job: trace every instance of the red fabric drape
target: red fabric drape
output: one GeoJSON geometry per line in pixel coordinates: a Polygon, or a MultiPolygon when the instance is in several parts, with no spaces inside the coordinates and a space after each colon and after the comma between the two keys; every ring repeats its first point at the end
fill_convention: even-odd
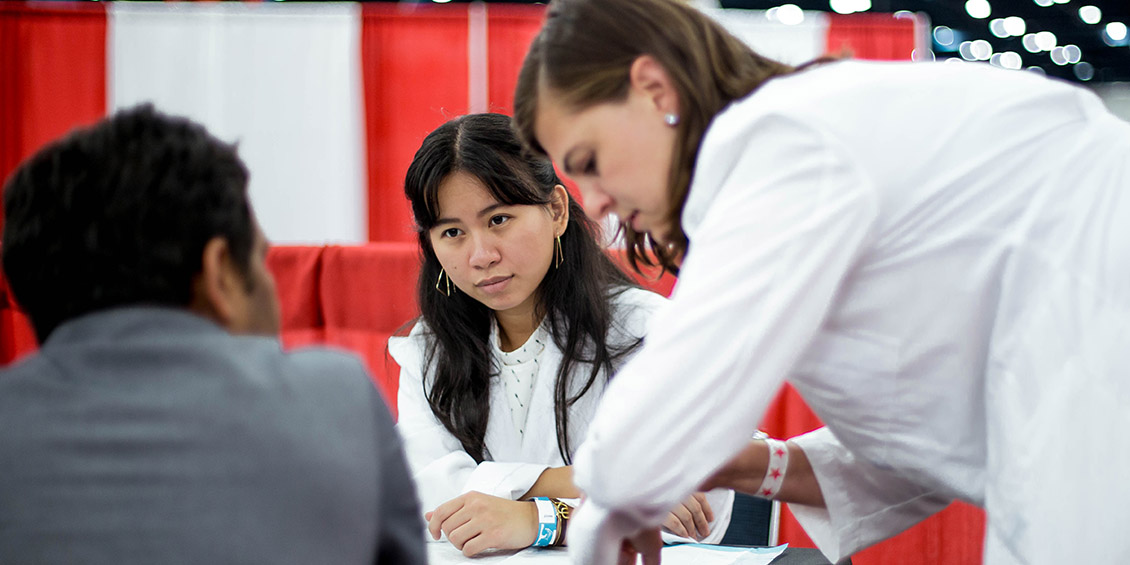
{"type": "Polygon", "coordinates": [[[490,4],[488,8],[488,83],[490,111],[512,115],[514,94],[518,73],[530,44],[539,30],[545,15],[545,6],[490,4]]]}
{"type": "Polygon", "coordinates": [[[896,17],[890,14],[853,14],[847,15],[829,14],[829,23],[826,52],[833,55],[845,55],[860,59],[885,60],[910,60],[915,46],[915,20],[910,17],[896,17]]]}
{"type": "Polygon", "coordinates": [[[981,563],[985,521],[985,512],[979,508],[962,502],[954,502],[944,510],[897,536],[857,553],[852,559],[854,565],[884,565],[894,563],[915,563],[937,565],[964,565],[981,563]]]}
{"type": "Polygon", "coordinates": [[[44,144],[77,126],[94,122],[106,114],[106,19],[103,5],[95,3],[0,3],[0,142],[0,179],[6,179],[19,163],[44,144]]]}
{"type": "MultiPolygon", "coordinates": [[[[0,3],[0,180],[5,181],[18,164],[46,143],[77,126],[94,122],[106,113],[106,90],[105,67],[106,19],[102,4],[32,4],[0,3]]],[[[25,315],[16,308],[5,283],[0,275],[0,365],[6,364],[36,349],[36,340],[25,315]]]]}
{"type": "Polygon", "coordinates": [[[423,138],[436,127],[451,118],[468,112],[468,24],[467,5],[436,6],[413,4],[364,4],[361,36],[367,143],[367,156],[369,187],[369,237],[371,241],[415,241],[410,209],[403,195],[404,174],[423,138]]]}
{"type": "MultiPolygon", "coordinates": [[[[469,14],[466,5],[400,7],[391,5],[367,4],[363,7],[362,54],[369,176],[369,240],[374,241],[415,241],[410,210],[403,194],[403,176],[424,136],[445,121],[469,111],[469,14]]],[[[519,68],[526,51],[544,16],[545,6],[487,4],[487,101],[489,111],[512,114],[513,91],[519,68]]]]}

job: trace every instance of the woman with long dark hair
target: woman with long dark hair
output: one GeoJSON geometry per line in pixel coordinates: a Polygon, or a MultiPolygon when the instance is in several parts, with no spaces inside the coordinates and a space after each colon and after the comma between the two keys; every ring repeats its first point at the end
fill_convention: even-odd
{"type": "MultiPolygon", "coordinates": [[[[571,458],[610,376],[638,348],[652,312],[665,301],[660,296],[639,288],[611,261],[598,241],[599,230],[565,189],[548,160],[525,153],[506,115],[476,114],[453,119],[427,136],[408,169],[404,186],[418,227],[422,266],[416,295],[422,314],[408,336],[390,339],[389,351],[402,368],[399,396],[399,426],[433,537],[442,533],[468,556],[489,548],[513,548],[562,542],[565,522],[545,524],[539,509],[551,505],[568,514],[561,500],[579,496],[572,483],[571,458]],[[544,540],[546,524],[557,529],[544,540]]],[[[706,541],[719,541],[728,522],[732,491],[697,493],[675,507],[666,524],[671,532],[706,541]]]]}

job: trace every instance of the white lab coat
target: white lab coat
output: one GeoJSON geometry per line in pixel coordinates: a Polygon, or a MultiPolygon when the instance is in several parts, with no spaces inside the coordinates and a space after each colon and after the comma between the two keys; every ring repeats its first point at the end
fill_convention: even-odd
{"type": "MultiPolygon", "coordinates": [[[[402,368],[398,396],[399,418],[397,428],[403,439],[409,466],[415,480],[421,509],[428,511],[466,492],[477,491],[515,501],[530,489],[545,469],[566,465],[559,452],[555,428],[554,390],[562,353],[553,341],[546,345],[530,402],[524,434],[520,434],[513,424],[506,399],[504,385],[500,379],[491,379],[490,412],[485,440],[488,455],[487,460],[477,464],[433,414],[427,401],[421,376],[425,351],[425,327],[418,323],[407,337],[394,337],[389,340],[389,352],[402,368]]],[[[660,295],[641,289],[629,289],[614,300],[614,323],[609,336],[609,343],[622,345],[644,336],[651,316],[666,300],[660,295]]],[[[574,447],[582,441],[607,383],[607,376],[601,373],[590,390],[569,410],[570,437],[574,447]]],[[[723,536],[729,521],[733,497],[733,491],[718,489],[707,494],[715,515],[711,535],[704,542],[715,543],[723,536]]],[[[574,365],[574,390],[579,390],[588,374],[589,364],[574,365]]]]}
{"type": "Polygon", "coordinates": [[[575,462],[575,480],[590,496],[571,526],[571,550],[579,562],[609,563],[619,537],[661,520],[663,507],[685,495],[742,447],[786,377],[829,428],[798,439],[814,467],[829,509],[791,506],[810,535],[832,561],[904,530],[957,498],[983,506],[988,517],[984,556],[987,563],[1130,563],[1130,480],[1130,441],[1123,435],[1130,426],[1130,125],[1111,116],[1093,94],[1062,82],[981,65],[839,62],[774,80],[717,116],[704,138],[682,219],[691,244],[670,304],[656,315],[644,349],[612,381],[575,462]]]}

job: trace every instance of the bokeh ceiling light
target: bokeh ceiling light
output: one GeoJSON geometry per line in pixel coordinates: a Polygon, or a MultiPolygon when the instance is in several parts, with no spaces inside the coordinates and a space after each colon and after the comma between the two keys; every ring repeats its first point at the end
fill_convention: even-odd
{"type": "Polygon", "coordinates": [[[1110,22],[1105,27],[1105,34],[1117,43],[1125,40],[1127,36],[1127,26],[1121,22],[1110,22]]]}
{"type": "Polygon", "coordinates": [[[1037,33],[1036,32],[1035,39],[1036,44],[1041,51],[1051,51],[1057,44],[1057,38],[1053,33],[1045,30],[1037,33]]]}
{"type": "Polygon", "coordinates": [[[1092,5],[1088,5],[1080,8],[1078,11],[1079,18],[1086,23],[1091,25],[1098,24],[1102,18],[1102,12],[1100,8],[1092,5]]]}
{"type": "Polygon", "coordinates": [[[992,12],[991,6],[987,0],[967,0],[965,4],[966,12],[972,17],[978,19],[984,19],[989,17],[992,12]]]}

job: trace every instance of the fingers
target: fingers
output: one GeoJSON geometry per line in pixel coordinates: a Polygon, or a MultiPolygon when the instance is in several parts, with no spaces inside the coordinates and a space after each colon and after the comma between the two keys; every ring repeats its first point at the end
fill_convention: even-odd
{"type": "Polygon", "coordinates": [[[666,530],[673,534],[683,537],[691,537],[691,536],[684,526],[680,518],[672,510],[668,515],[662,525],[666,530]]]}
{"type": "Polygon", "coordinates": [[[465,502],[465,494],[442,504],[429,514],[432,514],[428,519],[428,531],[434,540],[440,540],[440,531],[447,532],[450,537],[450,532],[468,521],[470,517],[464,516],[460,516],[459,511],[463,509],[465,502]]]}
{"type": "Polygon", "coordinates": [[[679,525],[679,529],[682,533],[672,531],[684,537],[693,538],[697,538],[694,514],[691,508],[688,508],[689,501],[687,501],[677,506],[671,511],[671,515],[675,516],[679,525]]]}
{"type": "Polygon", "coordinates": [[[486,548],[486,538],[473,523],[467,522],[452,530],[447,532],[448,539],[456,549],[462,551],[464,555],[469,557],[474,555],[486,548]]]}
{"type": "Polygon", "coordinates": [[[463,555],[467,557],[473,557],[486,550],[491,549],[491,545],[485,535],[480,534],[466,541],[462,548],[463,555]]]}
{"type": "Polygon", "coordinates": [[[715,517],[708,499],[705,492],[697,492],[694,496],[700,503],[707,522],[713,522],[715,517]]]}
{"type": "Polygon", "coordinates": [[[698,540],[706,539],[710,532],[710,523],[713,519],[713,513],[704,493],[695,493],[673,509],[663,525],[674,534],[698,540]]]}
{"type": "Polygon", "coordinates": [[[713,518],[713,514],[709,506],[704,493],[695,493],[691,498],[692,502],[697,503],[697,508],[692,508],[691,512],[693,519],[696,532],[696,539],[701,540],[707,537],[710,532],[710,522],[713,518]]]}
{"type": "Polygon", "coordinates": [[[425,514],[425,517],[428,523],[427,528],[429,534],[433,540],[439,540],[443,520],[447,514],[445,513],[441,516],[440,508],[442,508],[449,503],[445,503],[445,504],[432,511],[425,514]]]}

